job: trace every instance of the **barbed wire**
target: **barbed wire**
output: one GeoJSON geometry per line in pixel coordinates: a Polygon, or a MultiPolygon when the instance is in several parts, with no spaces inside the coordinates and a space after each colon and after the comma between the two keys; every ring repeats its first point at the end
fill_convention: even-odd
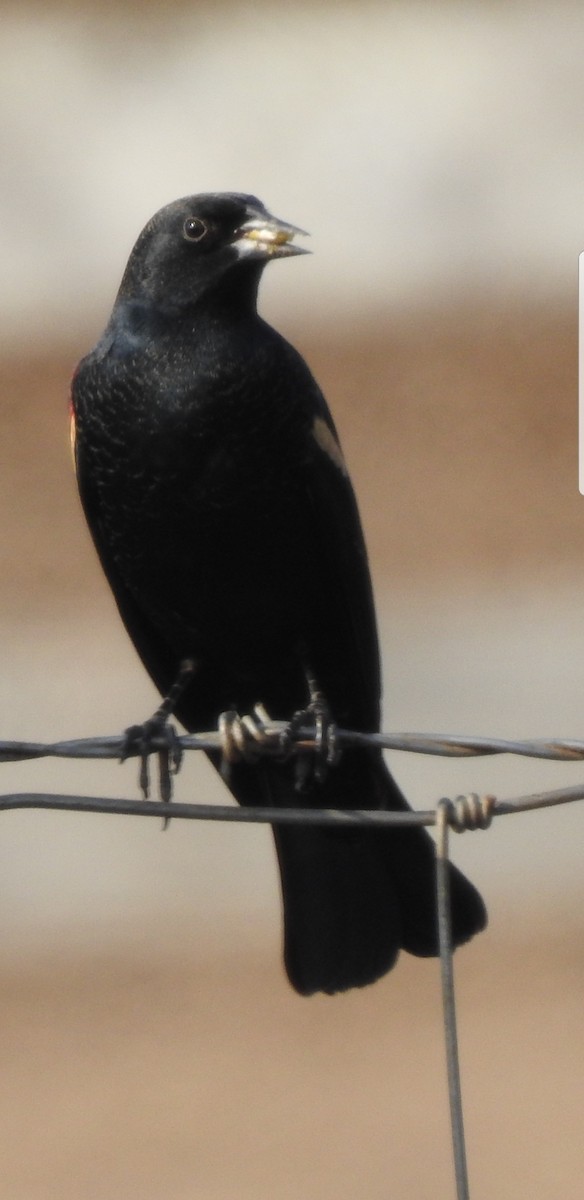
{"type": "Polygon", "coordinates": [[[474,757],[507,754],[557,761],[584,761],[584,741],[572,739],[544,739],[514,740],[481,737],[409,733],[366,733],[341,729],[331,722],[296,728],[295,723],[273,721],[260,704],[244,718],[233,712],[221,714],[217,730],[179,736],[168,723],[156,728],[150,721],[121,735],[63,740],[51,743],[0,740],[0,763],[20,762],[49,757],[80,760],[125,760],[135,756],[141,760],[140,781],[145,797],[148,793],[148,758],[153,754],[159,758],[161,800],[129,799],[27,792],[0,795],[0,810],[33,808],[162,817],[165,826],[171,818],[251,823],[358,826],[437,825],[436,870],[437,915],[445,1047],[456,1192],[458,1200],[469,1200],[469,1193],[458,1048],[449,892],[449,830],[486,829],[496,816],[584,800],[584,784],[504,799],[472,793],[449,799],[441,798],[432,809],[398,812],[380,810],[246,807],[172,802],[170,777],[178,772],[185,752],[200,751],[218,752],[225,764],[269,757],[282,760],[298,755],[314,755],[318,766],[335,763],[346,748],[355,746],[448,757],[474,757]]]}
{"type": "MultiPolygon", "coordinates": [[[[150,800],[26,792],[0,795],[0,809],[27,808],[52,808],[67,810],[250,823],[340,825],[436,825],[436,808],[394,813],[385,810],[245,807],[185,803],[175,804],[168,799],[150,800]]],[[[357,746],[445,757],[478,757],[507,754],[564,762],[584,761],[584,739],[507,739],[475,736],[416,733],[367,733],[342,729],[331,724],[325,732],[324,755],[332,762],[345,748],[357,746]]],[[[227,760],[289,757],[298,754],[323,754],[323,735],[317,736],[313,725],[295,729],[289,722],[269,720],[260,705],[254,714],[240,719],[235,713],[223,714],[217,729],[195,734],[172,735],[171,744],[178,765],[184,753],[196,751],[220,752],[227,760]]],[[[584,784],[502,799],[471,793],[449,801],[448,822],[455,831],[487,826],[493,817],[584,800],[584,784]]],[[[80,760],[118,760],[144,756],[144,748],[128,742],[126,734],[47,742],[0,740],[0,763],[29,761],[47,757],[80,760]]],[[[146,754],[168,755],[169,741],[166,731],[152,732],[146,754]]]]}
{"type": "MultiPolygon", "coordinates": [[[[449,757],[475,757],[507,754],[559,761],[584,761],[584,739],[533,739],[513,740],[489,737],[420,733],[366,733],[334,727],[332,736],[340,749],[357,746],[449,757]]],[[[0,762],[13,762],[45,757],[57,757],[77,759],[119,759],[124,753],[127,758],[140,754],[137,748],[128,749],[125,734],[62,740],[50,743],[0,740],[0,762]]],[[[273,755],[283,753],[283,738],[287,738],[286,754],[318,748],[313,727],[302,727],[292,732],[289,721],[270,721],[262,726],[263,743],[254,740],[254,748],[258,754],[273,755]]],[[[211,731],[175,736],[181,751],[225,751],[225,734],[219,728],[211,731]]],[[[154,753],[167,745],[166,737],[153,734],[150,747],[154,753]]]]}

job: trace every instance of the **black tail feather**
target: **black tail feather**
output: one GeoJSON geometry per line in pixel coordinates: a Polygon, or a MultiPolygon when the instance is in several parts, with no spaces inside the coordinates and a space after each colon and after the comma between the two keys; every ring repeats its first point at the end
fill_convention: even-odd
{"type": "Polygon", "coordinates": [[[374,838],[376,831],[327,828],[278,827],[274,831],[281,874],[284,905],[284,958],[289,979],[297,991],[306,996],[319,990],[330,994],[373,982],[392,967],[398,955],[401,939],[399,902],[388,875],[381,869],[374,838]]]}
{"type": "MultiPolygon", "coordinates": [[[[424,828],[352,828],[280,826],[273,828],[281,873],[284,914],[284,959],[291,984],[304,996],[319,991],[333,993],[372,983],[392,967],[401,948],[419,957],[438,954],[434,842],[424,828]]],[[[311,802],[317,807],[380,809],[402,812],[410,808],[378,755],[357,749],[345,753],[340,763],[312,793],[311,802]]],[[[234,768],[229,784],[239,803],[297,806],[292,770],[283,765],[263,764],[253,768],[242,764],[234,768]]],[[[456,867],[450,866],[453,945],[463,944],[486,925],[486,910],[478,892],[456,867]]]]}

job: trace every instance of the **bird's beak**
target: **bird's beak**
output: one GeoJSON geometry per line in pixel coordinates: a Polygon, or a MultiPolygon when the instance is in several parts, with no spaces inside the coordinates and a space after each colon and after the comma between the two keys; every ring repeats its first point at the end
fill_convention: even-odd
{"type": "Polygon", "coordinates": [[[306,249],[293,243],[295,235],[308,236],[306,231],[272,216],[267,213],[251,213],[235,234],[234,243],[241,257],[248,256],[264,259],[283,257],[311,253],[306,249]]]}

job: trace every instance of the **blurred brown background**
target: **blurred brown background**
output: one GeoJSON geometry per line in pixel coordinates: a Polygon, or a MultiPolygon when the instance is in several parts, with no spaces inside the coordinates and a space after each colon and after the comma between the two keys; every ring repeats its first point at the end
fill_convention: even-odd
{"type": "MultiPolygon", "coordinates": [[[[577,6],[408,4],[330,4],[0,6],[2,177],[0,181],[1,357],[2,737],[43,739],[117,732],[150,713],[156,699],[117,618],[81,519],[67,446],[67,393],[71,372],[106,320],[127,254],[142,224],[161,203],[195,190],[253,190],[276,213],[311,230],[314,258],[270,266],[262,290],[262,311],[304,352],[332,405],[360,499],[377,595],[384,657],[386,728],[508,736],[581,736],[584,695],[584,501],[577,491],[576,272],[581,239],[584,15],[577,6]]],[[[268,831],[175,822],[164,836],[147,820],[30,812],[4,814],[0,877],[0,1112],[0,1197],[10,1200],[285,1198],[420,1197],[453,1194],[436,964],[407,960],[375,987],[343,997],[301,1000],[290,992],[280,966],[279,899],[268,831]]],[[[491,929],[456,957],[471,1195],[552,1198],[580,1195],[583,1163],[579,1116],[583,1091],[581,810],[572,807],[499,820],[489,832],[454,840],[453,853],[486,893],[491,929]]],[[[414,804],[429,806],[441,795],[481,789],[505,796],[580,782],[581,766],[500,759],[450,761],[393,755],[392,768],[414,804]]],[[[3,791],[45,790],[136,795],[134,766],[42,762],[2,768],[3,791]]],[[[226,801],[221,787],[202,761],[188,761],[178,782],[177,798],[226,801]]]]}

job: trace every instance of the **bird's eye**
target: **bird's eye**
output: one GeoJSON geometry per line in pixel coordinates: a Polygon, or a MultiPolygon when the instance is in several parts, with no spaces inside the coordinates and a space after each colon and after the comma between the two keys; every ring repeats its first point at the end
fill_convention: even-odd
{"type": "Polygon", "coordinates": [[[195,242],[201,241],[207,232],[207,227],[204,221],[195,217],[191,217],[184,221],[183,232],[186,239],[195,242]]]}

